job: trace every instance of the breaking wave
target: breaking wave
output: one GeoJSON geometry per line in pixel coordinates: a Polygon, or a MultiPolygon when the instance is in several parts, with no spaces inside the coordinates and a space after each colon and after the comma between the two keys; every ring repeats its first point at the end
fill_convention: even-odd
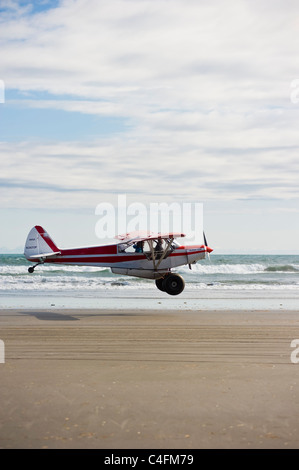
{"type": "Polygon", "coordinates": [[[296,273],[297,271],[299,274],[299,269],[292,265],[284,265],[282,266],[270,266],[266,268],[265,267],[265,272],[274,272],[281,273],[285,272],[287,273],[292,272],[296,273]]]}
{"type": "MultiPolygon", "coordinates": [[[[192,289],[253,289],[279,289],[284,288],[299,289],[299,255],[284,256],[250,255],[212,255],[210,260],[206,259],[192,266],[191,271],[187,265],[175,270],[182,275],[188,287],[192,289]]],[[[67,290],[77,295],[85,295],[86,292],[95,293],[104,289],[156,289],[155,283],[151,280],[116,275],[112,274],[110,268],[101,267],[53,265],[38,266],[33,274],[27,273],[30,265],[22,255],[0,255],[0,293],[25,290],[23,291],[39,292],[54,291],[63,292],[67,290]]]]}

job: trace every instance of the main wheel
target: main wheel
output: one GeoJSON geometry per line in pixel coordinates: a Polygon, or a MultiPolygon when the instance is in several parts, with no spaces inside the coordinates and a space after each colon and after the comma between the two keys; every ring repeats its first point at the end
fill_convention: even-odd
{"type": "Polygon", "coordinates": [[[159,278],[161,279],[157,279],[155,280],[156,286],[158,289],[164,292],[166,290],[163,287],[164,278],[159,278]]]}
{"type": "Polygon", "coordinates": [[[165,278],[163,282],[163,287],[166,292],[170,295],[177,295],[181,293],[184,290],[185,284],[184,280],[180,275],[176,274],[171,274],[166,277],[165,278]]]}
{"type": "Polygon", "coordinates": [[[33,273],[34,271],[34,267],[29,267],[28,270],[29,273],[33,273]]]}

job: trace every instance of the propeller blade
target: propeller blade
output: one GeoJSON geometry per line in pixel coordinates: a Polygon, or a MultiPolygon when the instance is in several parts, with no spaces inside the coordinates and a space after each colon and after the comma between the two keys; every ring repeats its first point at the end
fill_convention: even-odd
{"type": "Polygon", "coordinates": [[[203,232],[204,245],[207,246],[208,246],[205,234],[205,232],[203,232]]]}
{"type": "Polygon", "coordinates": [[[205,232],[203,232],[203,236],[204,242],[205,247],[207,247],[210,249],[208,250],[207,250],[209,261],[211,261],[210,256],[210,250],[212,251],[208,246],[207,240],[205,234],[205,232]]]}

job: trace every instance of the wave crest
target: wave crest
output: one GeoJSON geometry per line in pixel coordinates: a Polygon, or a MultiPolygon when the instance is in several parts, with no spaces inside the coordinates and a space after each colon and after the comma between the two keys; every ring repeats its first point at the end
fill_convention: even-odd
{"type": "Polygon", "coordinates": [[[265,272],[299,272],[299,269],[296,268],[292,265],[284,265],[280,266],[270,266],[264,269],[265,272]]]}

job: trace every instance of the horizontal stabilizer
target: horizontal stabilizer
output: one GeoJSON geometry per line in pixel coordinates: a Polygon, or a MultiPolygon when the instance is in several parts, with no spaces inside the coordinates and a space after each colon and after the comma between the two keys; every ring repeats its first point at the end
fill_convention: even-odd
{"type": "Polygon", "coordinates": [[[59,251],[55,252],[47,253],[43,253],[36,255],[31,255],[30,258],[32,260],[38,260],[47,258],[54,257],[61,254],[61,252],[59,251]]]}

